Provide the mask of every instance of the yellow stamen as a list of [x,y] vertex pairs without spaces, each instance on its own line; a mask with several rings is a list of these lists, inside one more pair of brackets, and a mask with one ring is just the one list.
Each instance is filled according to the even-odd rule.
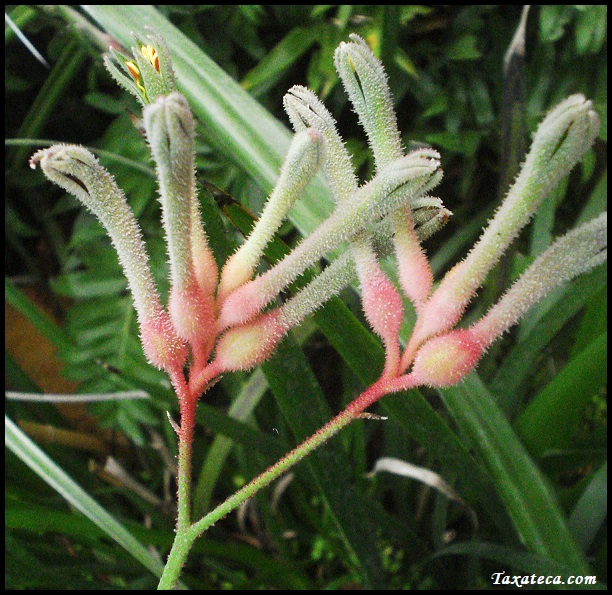
[[140,72],[136,64],[130,61],[126,61],[125,64],[128,70],[138,84],[140,77]]
[[142,93],[145,98],[147,96],[145,88],[141,81],[140,72],[136,64],[130,61],[126,61],[125,64],[128,70],[135,80],[136,84],[138,88]]
[[153,46],[146,46],[142,45],[140,49],[141,53],[152,65],[158,72],[160,71],[158,54]]

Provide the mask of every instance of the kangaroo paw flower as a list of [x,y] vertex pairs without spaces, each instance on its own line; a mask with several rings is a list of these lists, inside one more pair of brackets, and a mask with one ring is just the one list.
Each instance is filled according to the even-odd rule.
[[590,102],[581,95],[573,95],[562,102],[550,112],[537,129],[530,151],[514,184],[477,243],[465,259],[448,273],[421,312],[409,345],[410,352],[427,338],[452,328],[459,320],[467,305],[483,282],[488,272],[496,263],[512,241],[526,224],[547,195],[580,160],[596,138],[599,128],[599,119]]
[[92,153],[81,147],[69,145],[57,145],[36,152],[30,159],[30,165],[34,168],[39,164],[46,177],[77,197],[100,221],[107,231],[116,250],[130,287],[140,326],[142,343],[146,356],[156,366],[168,370],[182,367],[187,355],[186,347],[179,338],[161,304],[150,269],[139,227],[123,193],[117,186],[113,178],[99,163]]
[[351,34],[351,42],[342,42],[335,51],[335,66],[367,136],[378,168],[383,167],[403,154],[401,141],[392,99],[383,65],[374,55],[366,42],[359,35]]
[[143,117],[147,137],[157,168],[162,208],[162,218],[166,234],[170,264],[171,288],[169,307],[170,314],[180,336],[191,342],[208,343],[213,336],[215,325],[214,285],[197,276],[193,252],[194,242],[198,251],[206,251],[203,270],[216,277],[215,270],[210,270],[214,261],[206,246],[203,229],[194,237],[192,226],[200,224],[196,201],[194,160],[195,124],[186,99],[177,92],[167,96],[161,96],[153,103],[145,107]]
[[219,304],[235,289],[251,279],[267,245],[282,223],[293,205],[315,174],[323,158],[324,147],[322,135],[315,128],[308,128],[297,133],[293,140],[283,166],[276,186],[266,205],[260,218],[247,240],[227,262],[222,271],[218,297]]
[[[365,41],[357,35],[351,35],[352,42],[340,44],[335,53],[335,62],[336,68],[363,127],[374,155],[376,166],[378,171],[403,155],[403,150],[392,97],[383,65],[374,55]],[[396,211],[391,217],[394,233],[393,242],[395,247],[400,283],[403,292],[413,303],[418,310],[429,296],[433,283],[433,275],[428,261],[420,245],[408,200],[407,205]]]

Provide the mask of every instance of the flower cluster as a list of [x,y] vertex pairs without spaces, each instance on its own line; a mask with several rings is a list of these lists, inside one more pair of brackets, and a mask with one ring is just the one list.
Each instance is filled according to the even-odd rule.
[[[528,155],[512,188],[466,259],[453,267],[435,290],[432,270],[420,243],[447,222],[450,212],[430,193],[442,178],[439,153],[427,148],[404,153],[385,71],[364,40],[354,35],[335,50],[335,66],[368,140],[375,159],[375,175],[360,186],[332,115],[314,93],[298,85],[285,94],[284,105],[295,133],[276,185],[254,229],[244,243],[218,271],[199,212],[194,165],[195,122],[188,103],[178,90],[164,41],[152,33],[148,45],[137,39],[132,58],[118,52],[105,62],[113,77],[142,102],[145,135],[156,165],[170,267],[171,287],[167,309],[162,306],[152,278],[138,226],[122,192],[90,152],[80,147],[60,145],[36,152],[30,165],[39,164],[48,178],[75,195],[98,217],[110,235],[128,279],[138,316],[142,343],[148,359],[176,379],[183,378],[193,401],[220,373],[250,369],[270,357],[285,333],[357,278],[366,320],[385,345],[386,361],[379,385],[382,394],[422,384],[441,387],[457,382],[473,368],[489,345],[553,288],[605,261],[607,219],[605,214],[561,238],[539,257],[488,314],[470,328],[456,328],[465,310],[493,266],[552,189],[579,162],[596,138],[600,122],[590,102],[580,95],[571,96],[551,111],[537,129]],[[281,261],[261,274],[257,272],[264,250],[311,179],[322,169],[326,177],[336,206],[331,216]],[[275,299],[308,268],[342,246],[346,250],[280,307]],[[399,335],[404,315],[404,298],[410,299],[418,318],[408,345],[402,346]],[[380,264],[381,257],[394,253],[398,272],[399,288],[388,278]]]

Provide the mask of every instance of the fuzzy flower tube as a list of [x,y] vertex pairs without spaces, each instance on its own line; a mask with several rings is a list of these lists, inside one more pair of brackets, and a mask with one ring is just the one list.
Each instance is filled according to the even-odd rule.
[[[142,103],[145,135],[156,167],[172,285],[167,306],[162,304],[150,270],[138,223],[112,177],[85,148],[61,144],[34,153],[29,163],[76,197],[99,218],[109,234],[127,278],[138,317],[143,350],[151,363],[168,373],[180,403],[180,424],[170,421],[177,434],[179,447],[177,529],[159,589],[172,589],[196,537],[357,418],[384,395],[418,386],[447,387],[467,376],[490,345],[552,289],[606,261],[607,219],[605,213],[555,241],[526,271],[483,318],[465,329],[456,326],[492,267],[554,187],[580,161],[597,136],[599,123],[590,101],[579,95],[571,96],[549,112],[536,131],[529,154],[513,186],[471,252],[444,277],[435,292],[431,267],[420,242],[444,225],[451,214],[431,192],[442,178],[439,153],[429,148],[404,153],[385,70],[363,39],[353,35],[335,51],[335,67],[366,135],[376,166],[373,178],[361,186],[332,115],[315,94],[300,85],[291,88],[283,102],[295,134],[273,192],[249,237],[218,271],[200,215],[195,179],[195,122],[186,98],[178,92],[169,54],[163,39],[150,30],[145,41],[136,36],[132,56],[115,51],[104,62],[114,79]],[[386,360],[379,379],[321,429],[203,518],[191,519],[191,457],[197,400],[223,373],[249,370],[270,358],[284,336],[329,299],[356,281],[366,321],[385,346]],[[335,205],[334,213],[282,260],[264,272],[257,273],[265,248],[319,169],[325,174]],[[279,306],[277,297],[312,266],[328,256],[330,264]],[[407,346],[401,344],[399,334],[404,318],[404,297],[412,303],[418,318]],[[379,260],[394,254],[400,286],[388,279]]]

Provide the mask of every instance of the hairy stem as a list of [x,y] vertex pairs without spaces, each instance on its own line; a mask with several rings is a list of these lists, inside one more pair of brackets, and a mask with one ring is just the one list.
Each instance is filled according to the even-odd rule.
[[[358,418],[363,411],[387,394],[411,387],[405,383],[400,386],[386,378],[382,378],[367,389],[345,409],[316,432],[274,464],[198,521],[185,528],[183,525],[177,524],[177,535],[159,584],[158,589],[172,589],[177,581],[182,567],[194,542],[201,534],[252,496],[275,480],[353,421]],[[181,513],[180,502],[181,494],[179,488],[179,517]],[[180,484],[180,467],[179,469],[179,486]]]
[[177,428],[178,440],[178,492],[176,536],[159,584],[158,589],[163,590],[172,589],[177,580],[193,540],[189,541],[186,537],[191,524],[191,508],[190,504],[191,490],[191,470],[192,448],[195,424],[195,411],[197,399],[189,389],[185,381],[182,372],[170,374],[179,401],[181,414],[181,426]]

